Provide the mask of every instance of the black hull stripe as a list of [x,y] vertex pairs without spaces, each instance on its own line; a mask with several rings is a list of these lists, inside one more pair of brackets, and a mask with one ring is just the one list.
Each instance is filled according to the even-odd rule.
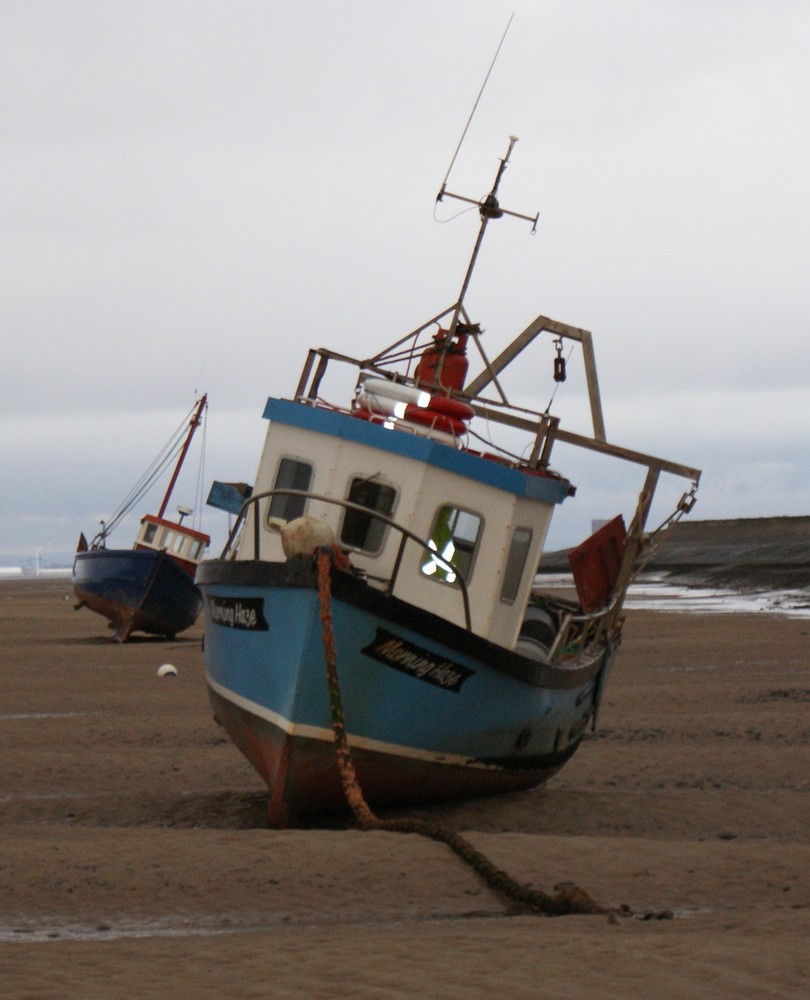
[[[615,647],[601,650],[597,655],[575,660],[570,665],[541,663],[522,656],[472,633],[432,613],[389,595],[346,573],[332,572],[332,592],[334,598],[368,612],[393,628],[404,627],[480,661],[489,667],[532,686],[561,690],[579,687],[597,675]],[[307,559],[292,559],[284,563],[229,560],[210,560],[200,564],[195,581],[202,590],[220,585],[253,588],[296,587],[317,589],[317,575],[314,561]]]

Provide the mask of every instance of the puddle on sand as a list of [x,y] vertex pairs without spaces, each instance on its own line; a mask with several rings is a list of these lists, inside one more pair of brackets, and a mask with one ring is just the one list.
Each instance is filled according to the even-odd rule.
[[[141,922],[123,922],[117,925],[107,924],[63,924],[47,926],[0,926],[0,943],[34,944],[71,941],[108,941],[125,939],[207,937],[272,931],[281,928],[300,926],[313,927],[317,921],[290,919],[284,915],[275,920],[259,923],[237,923],[226,920],[216,923],[203,921],[193,924],[180,917]],[[661,911],[615,912],[615,919],[636,921],[681,920],[699,916],[712,911],[708,908],[692,908]],[[438,916],[431,914],[406,923],[438,922],[449,923],[455,921],[469,923],[472,914],[461,913]],[[481,920],[495,923],[505,920],[535,919],[537,914],[499,915],[488,913],[480,916]],[[382,923],[400,927],[404,922],[400,919],[382,922],[348,921],[353,927],[380,927]]]
[[[645,610],[680,613],[724,614],[729,613],[764,613],[799,618],[810,618],[810,595],[805,591],[773,591],[745,593],[713,588],[694,588],[671,583],[662,576],[648,575],[632,584],[628,591],[625,607],[631,610]],[[535,578],[535,589],[573,589],[573,579],[570,574],[542,574]]]
[[115,926],[108,924],[89,925],[79,924],[63,924],[47,926],[0,926],[0,943],[11,943],[28,944],[69,941],[105,941],[131,938],[213,936],[242,932],[270,929],[265,926],[235,926],[230,924],[210,925],[190,925],[180,917],[174,922],[166,919],[159,921],[139,923],[125,923]]
[[94,712],[32,712],[30,713],[12,713],[0,714],[0,722],[27,719],[47,719],[77,717],[98,714]]

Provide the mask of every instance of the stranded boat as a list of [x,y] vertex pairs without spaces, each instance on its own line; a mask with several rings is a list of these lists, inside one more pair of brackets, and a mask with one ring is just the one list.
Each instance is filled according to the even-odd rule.
[[[488,221],[509,213],[498,204],[497,189],[514,144],[512,138],[489,195],[478,204],[481,225],[459,298],[452,306],[372,358],[357,359],[325,349],[310,350],[293,399],[269,398],[263,413],[269,424],[252,495],[244,505],[220,558],[202,562],[195,577],[205,599],[205,673],[215,716],[269,788],[268,822],[281,827],[346,804],[336,745],[343,725],[360,788],[371,805],[393,805],[478,796],[535,786],[549,778],[573,755],[596,715],[622,631],[624,597],[642,548],[650,541],[644,525],[662,471],[693,482],[662,529],[693,506],[700,471],[618,446],[606,441],[590,332],[539,316],[492,362],[483,353],[480,329],[465,312],[464,297]],[[575,492],[569,480],[551,468],[552,451],[559,441],[646,468],[646,478],[628,528],[619,515],[570,554],[577,598],[532,592],[553,510]],[[565,431],[547,409],[532,411],[507,400],[502,374],[542,334],[580,346],[588,379],[593,436]],[[351,368],[357,389],[352,400],[326,402],[324,380],[341,366]],[[468,382],[468,350],[476,348],[484,370]],[[553,375],[564,378],[564,360],[558,348]],[[492,442],[496,431],[506,437],[508,449]],[[338,676],[326,681],[330,658]]]
[[[202,597],[194,582],[194,575],[210,541],[209,536],[183,523],[192,512],[188,507],[179,507],[176,521],[165,516],[170,499],[196,430],[207,407],[207,395],[202,395],[183,422],[178,433],[141,482],[89,545],[82,533],[75,557],[72,576],[77,608],[87,607],[107,619],[116,641],[125,642],[134,630],[171,638],[193,625],[201,611]],[[158,515],[144,515],[133,549],[107,549],[106,539],[117,523],[143,495],[162,471],[178,456]]]

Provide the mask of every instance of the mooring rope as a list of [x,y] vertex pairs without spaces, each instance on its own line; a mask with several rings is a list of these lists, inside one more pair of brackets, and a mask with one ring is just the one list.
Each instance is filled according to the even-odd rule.
[[[380,830],[403,833],[414,833],[446,844],[481,876],[489,886],[506,898],[530,909],[551,916],[574,914],[605,914],[611,912],[596,903],[588,893],[576,886],[561,888],[553,895],[519,883],[476,849],[465,837],[450,829],[415,819],[385,820],[378,817],[368,805],[358,779],[346,733],[345,720],[339,683],[331,604],[331,567],[337,553],[330,547],[318,548],[317,557],[319,604],[329,693],[329,701],[338,762],[344,795],[360,827],[365,830]],[[338,550],[337,558],[346,560]]]

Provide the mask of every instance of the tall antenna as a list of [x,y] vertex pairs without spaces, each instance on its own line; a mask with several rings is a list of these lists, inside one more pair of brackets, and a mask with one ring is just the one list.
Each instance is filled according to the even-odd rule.
[[514,11],[510,17],[497,48],[491,63],[475,101],[472,109],[441,186],[440,192],[435,200],[440,201],[444,195],[447,182],[460,150],[480,100],[498,56],[514,16]]

